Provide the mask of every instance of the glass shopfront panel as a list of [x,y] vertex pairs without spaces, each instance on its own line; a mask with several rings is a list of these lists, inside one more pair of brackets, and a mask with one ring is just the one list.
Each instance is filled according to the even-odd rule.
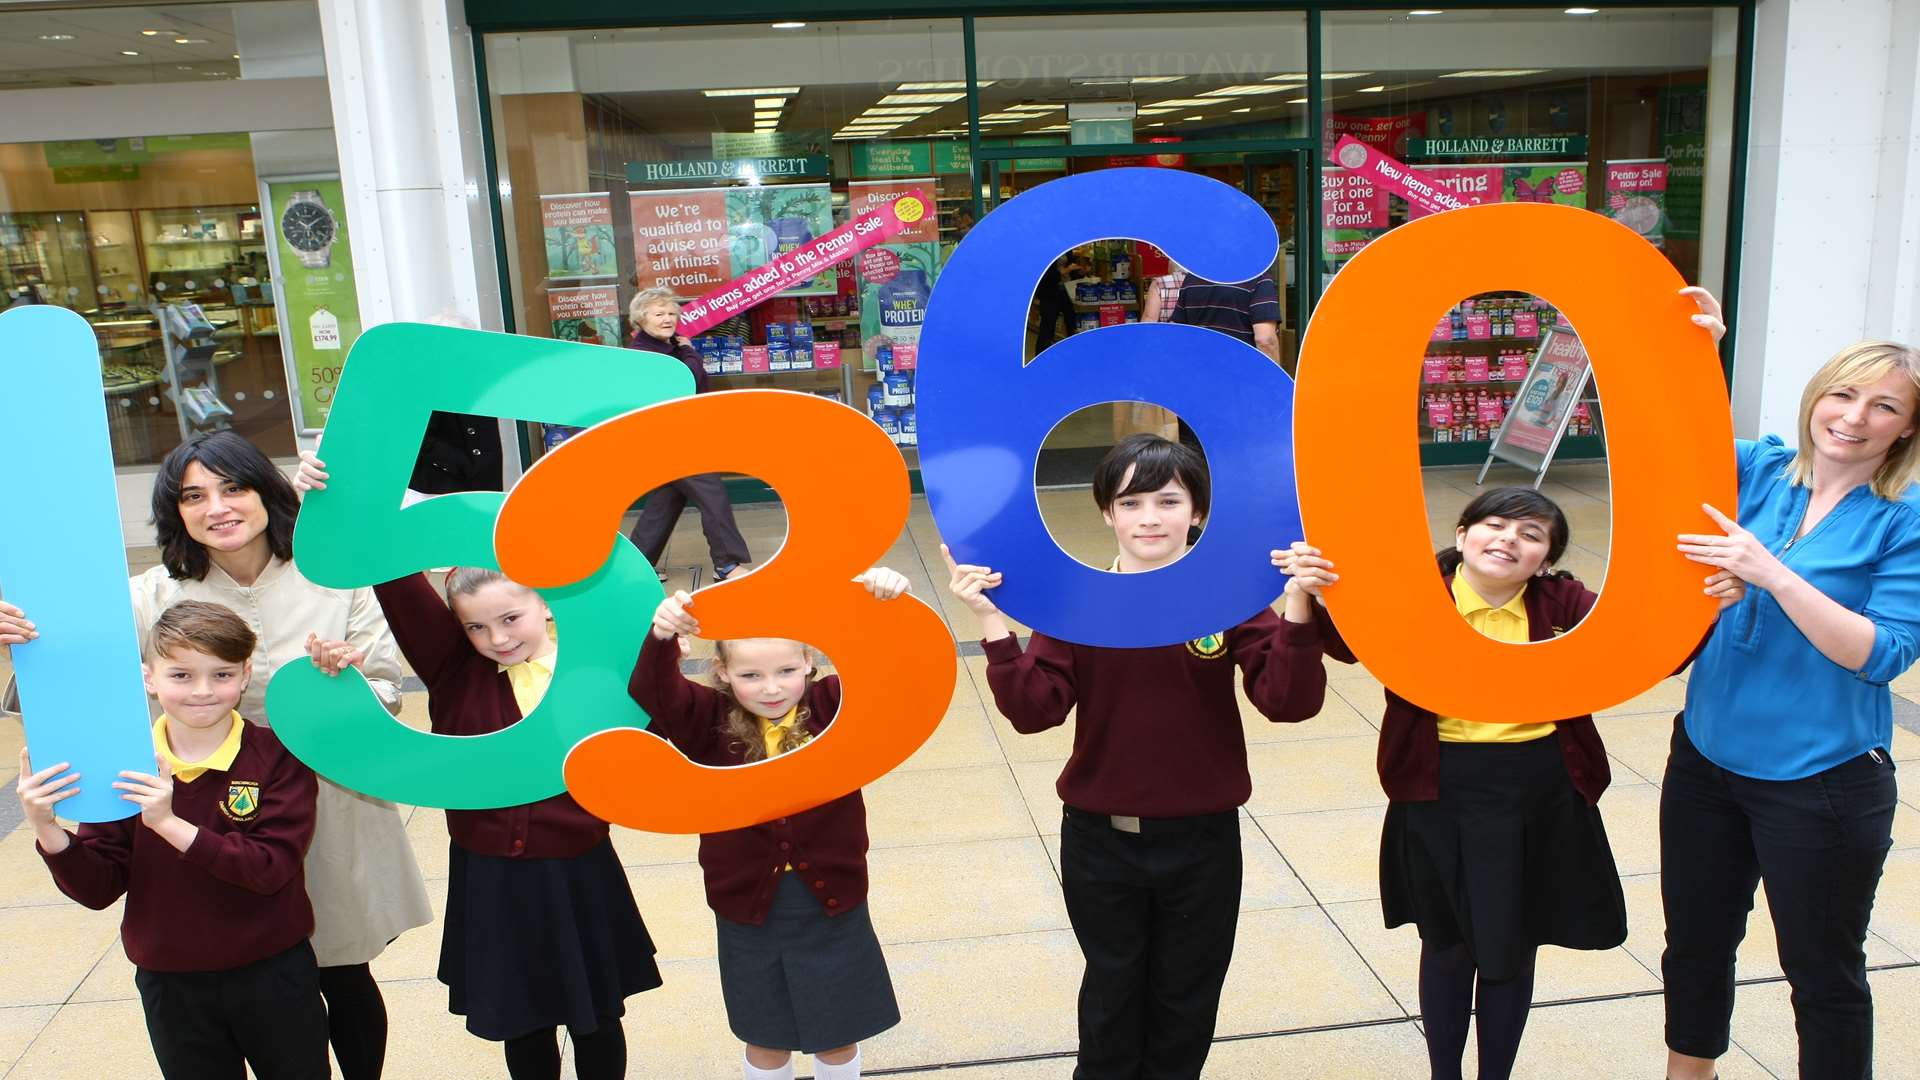
[[[1724,294],[1737,12],[1728,8],[1629,9],[1611,12],[1575,9],[1328,12],[1323,18],[1324,154],[1320,266],[1325,281],[1367,244],[1422,210],[1349,169],[1335,151],[1348,138],[1399,161],[1468,203],[1530,201],[1559,203],[1609,215],[1656,245],[1686,280]],[[1442,458],[1480,461],[1509,411],[1529,407],[1529,364],[1549,330],[1577,336],[1547,298],[1511,292],[1465,297],[1437,323],[1418,387],[1418,421],[1424,443],[1449,445]],[[1599,389],[1591,385],[1565,420],[1565,435],[1576,440],[1605,434]],[[1598,440],[1569,444],[1581,456],[1599,455]]]

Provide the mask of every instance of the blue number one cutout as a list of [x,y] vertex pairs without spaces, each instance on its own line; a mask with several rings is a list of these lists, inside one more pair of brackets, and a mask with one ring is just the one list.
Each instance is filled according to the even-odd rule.
[[[1049,262],[1074,246],[1109,237],[1151,241],[1192,272],[1218,282],[1240,282],[1267,273],[1278,251],[1277,233],[1265,209],[1235,189],[1203,176],[1159,168],[1118,168],[1052,181],[1019,195],[985,217],[958,247],[940,275],[923,324],[917,394],[922,475],[938,528],[959,562],[990,566],[1005,576],[991,597],[1006,614],[1056,638],[1099,647],[1149,647],[1188,641],[1232,628],[1275,600],[1285,585],[1267,553],[1302,537],[1292,454],[1293,381],[1259,350],[1217,331],[1179,324],[1127,324],[1069,336],[1024,365],[1024,334],[1030,299]],[[1061,551],[1041,520],[1035,489],[1035,466],[1042,441],[1060,420],[1079,409],[1112,401],[1142,401],[1172,409],[1193,428],[1209,460],[1213,504],[1201,540],[1183,559],[1154,572],[1121,575],[1090,568]],[[1100,521],[1090,498],[1084,508],[1088,521]]]
[[123,769],[152,773],[155,766],[147,698],[141,676],[138,632],[134,624],[96,337],[86,320],[66,308],[37,304],[0,312],[0,428],[15,447],[43,448],[49,452],[0,455],[0,507],[17,526],[0,533],[0,595],[26,612],[41,636],[11,650],[31,761],[37,770],[66,760],[80,775],[81,794],[58,804],[59,817],[81,822],[111,822],[139,812],[110,787]]

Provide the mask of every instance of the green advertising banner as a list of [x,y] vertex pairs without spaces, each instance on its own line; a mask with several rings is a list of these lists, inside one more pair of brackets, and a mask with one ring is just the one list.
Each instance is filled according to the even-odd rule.
[[1695,240],[1700,238],[1703,213],[1706,156],[1707,88],[1703,85],[1670,87],[1663,92],[1661,142],[1663,158],[1669,166],[1664,195],[1665,235],[1672,238]]
[[711,134],[711,152],[716,160],[785,156],[825,156],[831,139],[826,129],[803,129],[790,131],[771,131],[744,133],[716,132]]
[[1409,140],[1408,155],[1419,158],[1452,157],[1552,156],[1578,156],[1586,154],[1588,139],[1582,135],[1563,136],[1529,136],[1438,138],[1416,138]]
[[214,133],[208,134],[55,141],[41,144],[46,164],[55,168],[65,167],[134,164],[151,161],[158,155],[196,151],[250,149],[250,137],[245,133]]
[[932,170],[931,147],[926,141],[880,143],[872,142],[855,142],[851,149],[852,174],[860,176],[924,176]]
[[314,431],[325,425],[347,353],[362,329],[341,185],[337,178],[265,180],[281,311],[280,338],[290,366],[301,430]]
[[972,164],[970,143],[963,140],[953,140],[933,143],[933,171],[940,174],[967,173],[971,171]]

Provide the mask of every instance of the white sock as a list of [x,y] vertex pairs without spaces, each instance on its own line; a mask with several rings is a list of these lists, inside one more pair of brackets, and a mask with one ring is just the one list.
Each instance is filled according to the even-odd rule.
[[861,1052],[856,1046],[854,1056],[842,1064],[835,1065],[828,1063],[818,1057],[814,1057],[814,1080],[859,1080],[861,1073]]
[[770,1070],[758,1068],[745,1058],[745,1053],[743,1049],[743,1064],[745,1080],[794,1080],[794,1068],[791,1058],[783,1065],[775,1069]]

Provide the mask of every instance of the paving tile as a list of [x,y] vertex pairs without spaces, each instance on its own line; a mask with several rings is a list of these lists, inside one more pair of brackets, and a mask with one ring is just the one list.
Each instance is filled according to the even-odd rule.
[[[1664,999],[1657,995],[1533,1008],[1513,1076],[1515,1080],[1620,1080],[1624,1078],[1659,1076],[1665,1063],[1664,1030]],[[1774,1080],[1773,1074],[1737,1047],[1717,1063],[1720,1080]],[[1470,1039],[1466,1057],[1470,1063],[1478,1060]]]
[[[464,1018],[448,1012],[448,989],[434,979],[385,982],[381,987],[389,1015],[389,1038],[385,1075],[410,1080],[467,1080],[483,1076],[503,1076],[505,1072],[502,1044],[474,1037],[465,1030]],[[636,1027],[628,1026],[630,1040],[639,1033]],[[635,1003],[646,995],[628,1001],[629,1016]]]
[[657,950],[657,960],[662,961],[710,958],[716,954],[715,917],[706,900],[702,872],[697,863],[674,863],[629,867],[625,870],[635,901]]
[[1246,1034],[1405,1015],[1403,1009],[1323,909],[1311,906],[1244,912],[1240,915],[1233,962],[1227,978],[1216,1030],[1221,1035]]
[[1379,897],[1378,855],[1383,813],[1380,808],[1367,808],[1270,815],[1255,820],[1319,903],[1328,904]]
[[1664,714],[1669,721],[1685,706],[1685,683],[1676,678],[1668,677],[1642,693],[1619,705],[1598,711],[1595,715],[1599,717],[1621,716],[1656,713]]
[[1206,1080],[1275,1080],[1282,1077],[1301,1080],[1401,1080],[1426,1074],[1425,1041],[1414,1023],[1404,1022],[1329,1031],[1304,1032],[1271,1037],[1217,1042],[1209,1056],[1205,1072]]
[[985,710],[971,700],[973,695],[964,678],[956,691],[956,703],[948,709],[937,729],[916,752],[897,768],[897,772],[970,766],[1001,765],[1006,761]]
[[430,807],[418,807],[412,814],[406,823],[406,832],[412,844],[422,877],[426,879],[443,879],[449,877],[450,840],[444,810]]
[[863,1045],[863,1061],[866,1071],[1071,1050],[1077,1045],[1076,998],[1084,964],[1070,930],[979,938],[888,945],[886,955],[903,1017],[902,1024]]
[[1280,723],[1272,722],[1252,707],[1245,697],[1243,689],[1237,687],[1245,738],[1248,745],[1344,737],[1373,737],[1378,733],[1373,724],[1331,689],[1326,693],[1321,712],[1302,722]]
[[1065,760],[1018,761],[1010,767],[1031,818],[1032,826],[1042,835],[1058,836],[1061,825],[1062,803],[1056,792],[1056,782]]
[[[1798,1075],[1798,1043],[1789,987],[1784,982],[1740,988],[1731,1030],[1736,1043],[1779,1078]],[[1878,1075],[1892,1077],[1920,1074],[1920,1031],[1912,1022],[1911,1004],[1920,992],[1920,971],[1907,969],[1870,973],[1869,980],[1874,997],[1874,1054]]]
[[610,831],[617,854],[623,866],[637,866],[693,862],[697,860],[699,838],[697,834],[663,834],[639,831],[614,824]]
[[79,986],[109,948],[114,948],[122,912],[119,902],[104,911],[92,911],[75,903],[54,906],[0,908],[0,1007],[59,1004]]
[[1624,876],[1656,873],[1660,870],[1658,815],[1659,789],[1650,784],[1621,783],[1618,777],[1600,799],[1599,806],[1609,844],[1613,853],[1618,873]]
[[[23,826],[0,838],[0,908],[35,906],[65,905],[73,903],[59,891],[37,849],[34,834],[27,826]],[[0,796],[11,799],[15,796],[10,788]]]
[[1068,929],[1069,924],[1053,862],[1038,836],[1020,838],[876,849],[869,854],[869,905],[876,930],[883,944],[969,938]]
[[0,1076],[5,1076],[35,1039],[52,1019],[59,1007],[49,1005],[0,1008]]
[[1657,785],[1663,780],[1674,724],[1672,714],[1659,713],[1633,716],[1609,716],[1596,721],[1596,727],[1613,762],[1616,784],[1633,783],[1636,779]]
[[161,1075],[150,1047],[141,1004],[135,999],[65,1005],[54,1013],[18,1058],[7,1080],[99,1080],[110,1077],[114,1080],[159,1080]]
[[1001,765],[891,773],[864,789],[871,843],[874,848],[1014,837],[1035,835],[1033,825],[1008,766]]
[[423,980],[432,981],[436,978],[443,935],[447,887],[446,879],[430,879],[424,882],[434,918],[428,924],[407,930],[385,948],[370,964],[374,974],[379,981]]
[[1248,748],[1254,790],[1246,808],[1257,818],[1277,814],[1386,805],[1387,800],[1378,783],[1375,765],[1376,739],[1373,735],[1257,745]]

